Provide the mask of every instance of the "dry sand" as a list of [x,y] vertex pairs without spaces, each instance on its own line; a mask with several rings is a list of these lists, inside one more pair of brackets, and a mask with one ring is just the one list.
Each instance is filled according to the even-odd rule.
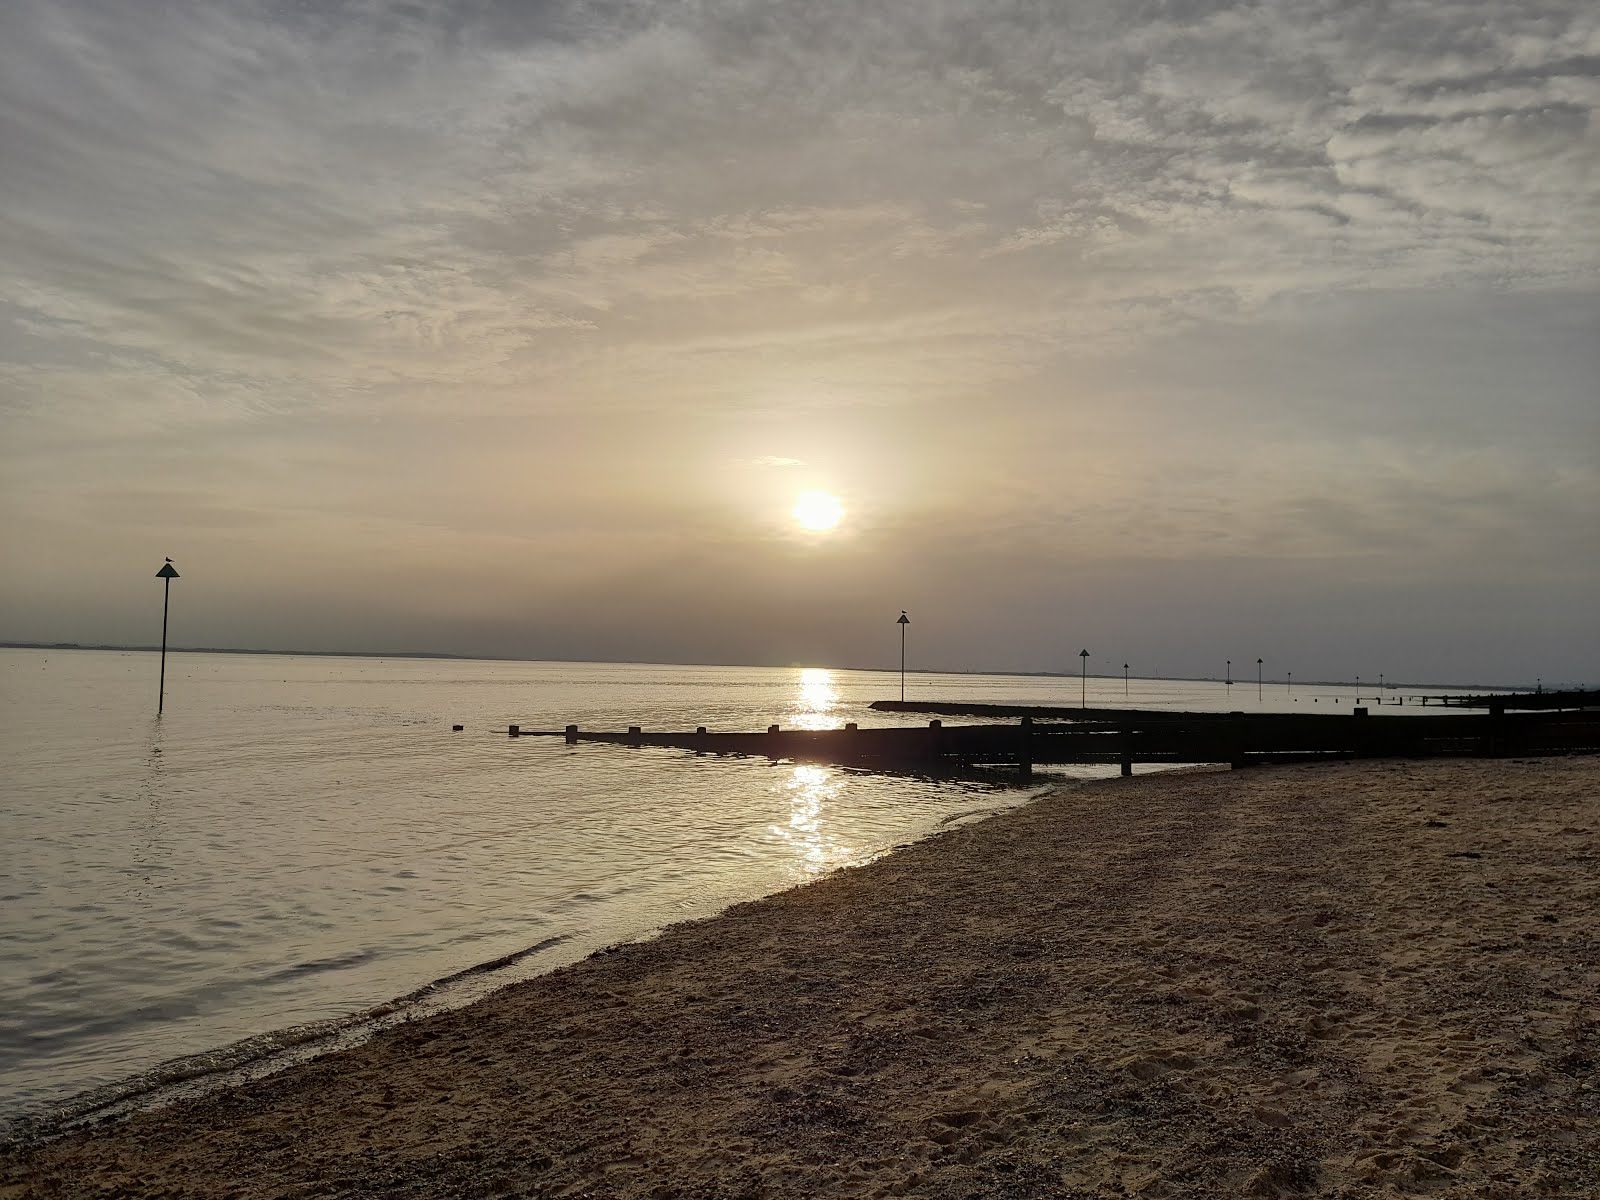
[[982,1197],[1437,1196],[1441,1197],[1600,1197],[1600,759],[1384,762],[1142,777],[1071,789],[796,890],[604,955],[240,1090],[0,1158],[0,1196],[133,1195],[189,1196]]

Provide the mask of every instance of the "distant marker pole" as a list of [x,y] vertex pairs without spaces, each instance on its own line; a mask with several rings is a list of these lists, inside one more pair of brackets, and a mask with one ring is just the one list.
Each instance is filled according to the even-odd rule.
[[1085,649],[1080,651],[1081,667],[1081,691],[1080,706],[1086,708],[1086,669],[1089,652]]
[[1128,696],[1128,679],[1129,663],[1124,663],[1125,689],[1125,700]]
[[1262,701],[1262,665],[1264,660],[1259,656],[1257,660],[1258,672],[1258,702]]
[[168,558],[162,568],[157,572],[156,577],[162,579],[164,584],[162,633],[159,682],[158,687],[158,717],[162,714],[164,706],[164,680],[166,651],[167,647],[168,619],[171,580],[180,577]]
[[897,622],[900,628],[900,699],[903,704],[905,698],[906,630],[910,622],[906,611],[902,610]]

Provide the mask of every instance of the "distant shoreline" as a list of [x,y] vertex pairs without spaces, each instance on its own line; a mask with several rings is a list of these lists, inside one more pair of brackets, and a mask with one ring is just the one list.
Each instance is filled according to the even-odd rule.
[[[168,653],[193,653],[299,657],[543,663],[571,662],[592,665],[637,665],[683,667],[750,667],[754,669],[786,669],[797,664],[636,662],[632,660],[525,658],[423,651],[288,650],[223,647],[168,646]],[[907,676],[947,675],[1076,680],[1081,676],[1075,672],[963,669],[906,667]],[[1390,692],[1411,689],[1441,689],[1472,692],[1504,692],[1535,691],[1532,685],[1473,682],[1464,684],[1421,681],[1394,681],[1383,684],[1381,691]],[[0,649],[77,650],[156,653],[161,647],[150,645],[52,643],[0,640]],[[1226,684],[1219,676],[1130,676],[1147,681]],[[1304,687],[1347,688],[1359,686],[1351,680],[1306,679],[1298,682]],[[827,669],[896,674],[897,667],[842,666]],[[1547,690],[1582,689],[1592,685],[1579,681],[1551,684]],[[1115,674],[1092,674],[1086,678],[1117,681],[1123,677]],[[1232,685],[1246,689],[1254,680],[1234,679]],[[1265,686],[1285,686],[1285,680],[1266,679]],[[1377,684],[1359,685],[1375,694],[1380,690]]]
[[[168,646],[168,653],[190,653],[387,659],[394,658],[431,659],[465,661],[538,661],[530,660],[484,659],[478,656],[419,651],[385,652],[293,650],[279,650],[221,647]],[[157,653],[161,647],[111,644],[45,643],[10,641],[0,641],[0,649],[78,650]]]

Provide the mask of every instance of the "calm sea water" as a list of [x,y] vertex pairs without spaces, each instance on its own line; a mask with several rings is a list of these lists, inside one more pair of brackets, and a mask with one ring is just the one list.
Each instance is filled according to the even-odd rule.
[[[823,767],[505,737],[507,723],[533,728],[751,729],[924,722],[866,711],[868,701],[898,695],[898,675],[826,670],[181,654],[168,656],[168,710],[154,718],[154,654],[0,649],[0,1133],[94,1088],[102,1099],[231,1064],[264,1071],[294,1046],[325,1046],[431,1006],[462,1003],[490,988],[574,960],[602,946],[866,860],[951,822],[1019,802],[1026,794],[996,785],[872,775]],[[1233,685],[1090,679],[1089,702],[1179,708],[1349,707],[1353,693]],[[1079,681],[913,674],[907,698],[1076,704]],[[1110,773],[1083,767],[1070,778]]]

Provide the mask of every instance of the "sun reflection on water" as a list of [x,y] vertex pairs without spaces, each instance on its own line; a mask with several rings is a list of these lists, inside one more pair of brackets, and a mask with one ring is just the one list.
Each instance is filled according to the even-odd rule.
[[800,671],[799,693],[792,723],[799,729],[816,730],[838,728],[842,722],[832,712],[839,701],[839,695],[833,684],[832,674],[829,670],[820,668],[807,668]]
[[841,785],[836,772],[826,767],[814,765],[795,765],[783,785],[790,807],[788,823],[771,825],[770,830],[776,840],[787,842],[795,854],[799,871],[806,876],[815,876],[850,863],[856,853],[853,848],[838,841],[827,826],[827,808],[840,795]]

